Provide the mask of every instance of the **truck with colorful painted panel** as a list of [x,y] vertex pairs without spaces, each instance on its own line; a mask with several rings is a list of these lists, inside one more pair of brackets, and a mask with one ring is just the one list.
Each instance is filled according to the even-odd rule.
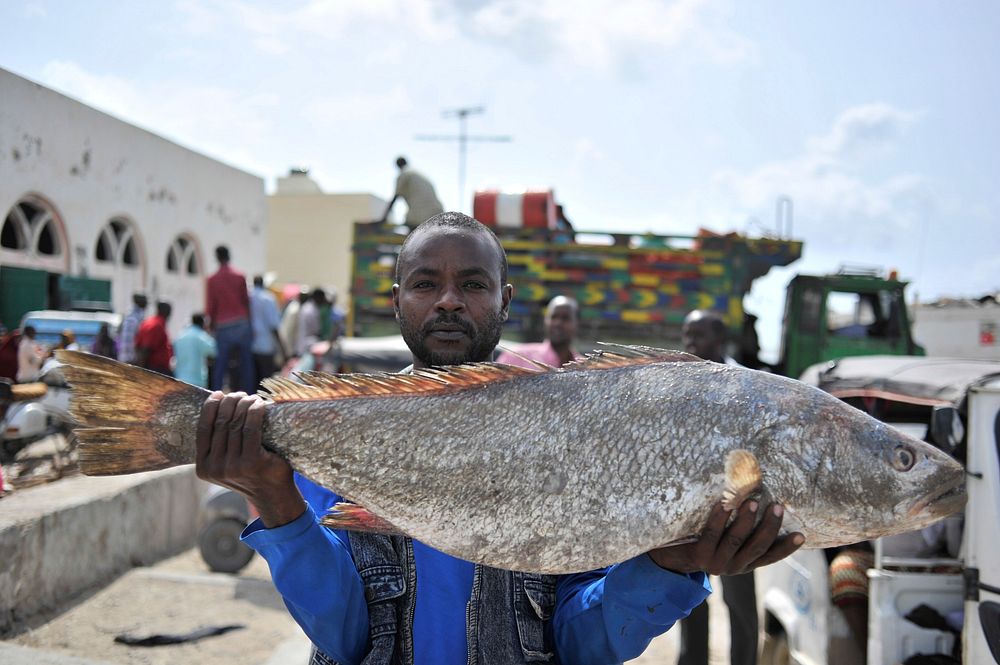
[[[475,217],[494,229],[507,252],[510,269],[509,280],[515,287],[505,334],[511,340],[535,341],[541,339],[545,304],[556,295],[574,296],[580,306],[578,335],[582,349],[600,341],[680,347],[680,329],[684,316],[693,309],[711,309],[721,313],[735,340],[744,326],[743,298],[754,281],[774,267],[788,265],[801,256],[802,242],[792,240],[744,237],[738,234],[717,234],[703,229],[693,236],[589,232],[574,231],[553,201],[551,190],[513,195],[477,192],[474,208]],[[352,281],[348,329],[360,337],[398,334],[391,301],[391,290],[396,254],[410,228],[388,224],[356,223],[354,229]]]

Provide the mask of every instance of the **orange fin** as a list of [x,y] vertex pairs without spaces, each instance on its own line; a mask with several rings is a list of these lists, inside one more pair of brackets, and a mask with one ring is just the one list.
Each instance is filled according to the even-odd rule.
[[184,423],[196,421],[208,391],[151,371],[86,352],[60,350],[55,353],[63,374],[71,386],[70,411],[76,424],[74,428],[79,440],[79,459],[82,472],[87,475],[114,475],[149,471],[195,462],[194,440],[186,441],[179,435]]
[[333,529],[340,529],[388,535],[403,535],[401,531],[390,523],[359,505],[345,502],[338,502],[321,520],[321,525]]
[[498,381],[539,374],[539,370],[486,362],[415,370],[409,374],[332,374],[317,372],[304,372],[297,375],[301,383],[284,377],[265,379],[262,383],[264,390],[261,394],[275,402],[321,400],[360,397],[394,395],[424,395],[436,393],[445,393]]
[[618,367],[666,362],[704,362],[701,358],[685,352],[645,346],[627,345],[599,342],[605,349],[596,350],[588,354],[582,359],[573,361],[563,366],[564,370],[582,370],[609,369]]
[[762,486],[762,477],[758,461],[752,452],[742,449],[738,449],[730,452],[727,456],[725,466],[726,486],[723,492],[723,505],[728,511],[736,508]]

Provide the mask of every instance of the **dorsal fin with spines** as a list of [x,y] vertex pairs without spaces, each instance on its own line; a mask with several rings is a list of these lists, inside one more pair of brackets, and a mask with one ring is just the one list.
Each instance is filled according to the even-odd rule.
[[[538,375],[545,372],[540,368],[525,368],[489,362],[413,370],[410,374],[330,374],[319,372],[305,372],[298,374],[299,382],[283,377],[266,379],[262,382],[264,389],[261,395],[275,402],[323,400],[360,397],[440,394],[520,377]],[[557,371],[552,367],[546,371]]]
[[700,357],[681,351],[634,345],[622,345],[610,343],[598,342],[608,350],[600,349],[587,354],[581,359],[572,361],[563,366],[564,371],[584,371],[589,370],[612,369],[621,367],[666,362],[705,362]]

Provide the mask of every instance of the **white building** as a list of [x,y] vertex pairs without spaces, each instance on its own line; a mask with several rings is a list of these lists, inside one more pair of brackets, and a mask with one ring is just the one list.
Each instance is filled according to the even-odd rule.
[[260,178],[183,147],[0,68],[0,221],[0,315],[8,326],[16,310],[58,307],[59,279],[65,276],[109,280],[114,310],[126,313],[134,291],[146,291],[152,303],[159,299],[172,302],[171,333],[175,335],[189,322],[191,313],[203,310],[205,278],[215,271],[214,247],[223,243],[230,248],[233,266],[249,276],[265,271],[267,229],[264,184]]
[[945,299],[932,303],[919,304],[912,309],[913,325],[913,336],[916,342],[924,347],[928,355],[961,358],[1000,360],[1000,307],[995,298],[985,298],[980,300],[966,299]]

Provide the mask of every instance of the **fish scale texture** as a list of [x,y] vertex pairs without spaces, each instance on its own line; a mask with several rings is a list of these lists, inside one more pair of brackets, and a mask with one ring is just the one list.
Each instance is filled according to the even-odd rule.
[[747,449],[760,460],[766,495],[788,506],[787,528],[804,531],[811,547],[862,539],[843,524],[845,515],[860,521],[854,531],[885,529],[885,505],[869,508],[841,488],[845,477],[907,497],[927,488],[908,486],[885,472],[885,447],[895,441],[883,425],[812,387],[772,375],[705,362],[670,362],[600,370],[555,372],[501,381],[440,394],[361,397],[319,402],[281,402],[270,407],[264,437],[304,475],[339,492],[416,538],[454,556],[506,569],[561,573],[593,569],[622,561],[671,541],[698,534],[725,487],[725,461],[730,450]]

